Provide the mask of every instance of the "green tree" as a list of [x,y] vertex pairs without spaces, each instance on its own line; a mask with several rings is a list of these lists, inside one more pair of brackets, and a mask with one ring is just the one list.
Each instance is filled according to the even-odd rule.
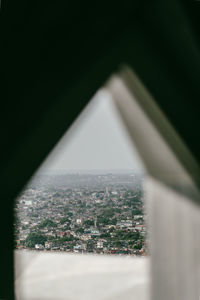
[[137,250],[141,250],[142,248],[142,244],[136,244],[132,247]]
[[48,219],[46,219],[42,221],[38,226],[39,228],[50,227],[56,227],[57,226],[56,223],[55,224],[52,220]]
[[89,220],[85,220],[83,223],[84,225],[89,226],[93,226],[94,224],[94,220],[88,219]]
[[71,223],[71,222],[68,217],[64,217],[60,219],[60,223],[63,224],[67,222],[67,223]]
[[103,238],[110,238],[110,233],[108,232],[104,232],[106,233],[102,233],[100,237]]
[[82,228],[77,228],[76,230],[76,234],[77,233],[83,234],[84,233],[84,229]]
[[40,244],[44,245],[45,241],[47,240],[46,237],[39,232],[35,232],[37,233],[30,233],[25,240],[24,245],[25,243],[25,246],[29,248],[33,248],[35,245],[36,244]]
[[114,216],[114,209],[112,208],[106,208],[103,213],[104,216],[110,218]]

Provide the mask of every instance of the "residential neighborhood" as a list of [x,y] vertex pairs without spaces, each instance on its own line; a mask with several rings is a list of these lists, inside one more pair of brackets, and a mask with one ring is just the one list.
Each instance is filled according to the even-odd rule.
[[121,255],[147,255],[147,249],[146,222],[145,205],[143,191],[143,176],[129,172],[128,173],[88,174],[78,174],[45,175],[37,176],[29,183],[16,200],[15,211],[15,249],[29,249],[41,251],[62,251],[74,253],[114,254]]

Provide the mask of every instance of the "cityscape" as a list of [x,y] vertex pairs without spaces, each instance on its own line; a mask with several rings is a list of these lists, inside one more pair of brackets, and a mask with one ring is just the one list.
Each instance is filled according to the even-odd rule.
[[17,198],[15,204],[15,249],[29,249],[41,251],[63,251],[71,253],[82,253],[107,254],[141,256],[147,255],[147,238],[145,205],[143,189],[143,175],[129,170],[121,172],[92,172],[64,174],[37,174],[31,181]]

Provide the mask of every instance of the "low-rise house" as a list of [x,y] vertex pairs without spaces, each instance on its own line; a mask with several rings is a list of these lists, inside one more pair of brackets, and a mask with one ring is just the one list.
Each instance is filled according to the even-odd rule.
[[91,239],[91,235],[84,234],[80,236],[80,239],[84,241],[87,241]]
[[45,242],[45,249],[50,250],[52,247],[52,242]]
[[41,244],[35,244],[35,249],[38,250],[43,250],[44,248],[45,247]]
[[97,248],[99,249],[103,248],[104,245],[103,240],[98,240],[97,243]]

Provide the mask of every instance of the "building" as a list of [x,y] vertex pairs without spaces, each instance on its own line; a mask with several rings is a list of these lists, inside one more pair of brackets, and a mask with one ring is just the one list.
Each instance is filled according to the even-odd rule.
[[44,246],[41,244],[36,244],[35,247],[36,250],[44,250]]

